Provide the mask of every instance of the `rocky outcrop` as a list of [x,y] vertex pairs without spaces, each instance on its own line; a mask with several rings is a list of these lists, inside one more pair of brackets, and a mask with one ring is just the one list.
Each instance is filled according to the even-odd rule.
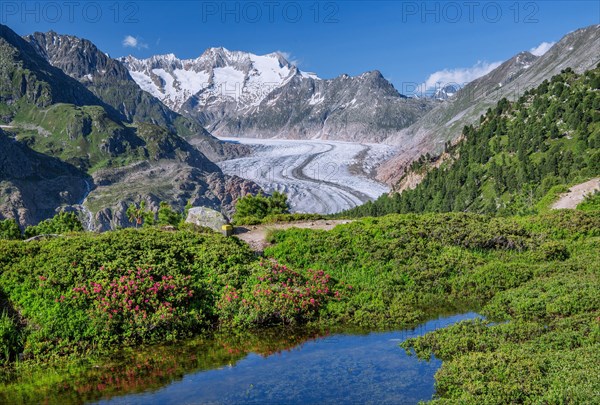
[[157,211],[161,201],[166,201],[176,210],[182,212],[186,205],[209,207],[226,215],[232,214],[236,200],[247,194],[257,194],[261,189],[254,183],[235,176],[227,176],[219,172],[207,173],[187,165],[170,161],[162,161],[152,164],[137,164],[130,167],[112,170],[103,170],[94,174],[94,181],[97,186],[87,198],[86,204],[92,212],[95,212],[93,230],[102,231],[119,227],[134,226],[129,221],[126,214],[127,207],[132,203],[144,201],[150,210]]

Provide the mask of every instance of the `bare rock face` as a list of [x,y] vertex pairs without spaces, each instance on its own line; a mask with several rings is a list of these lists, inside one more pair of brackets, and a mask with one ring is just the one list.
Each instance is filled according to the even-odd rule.
[[221,232],[222,226],[227,224],[228,221],[221,212],[209,208],[203,207],[194,207],[188,210],[188,217],[186,218],[186,222],[201,226],[207,227],[213,229],[214,231]]

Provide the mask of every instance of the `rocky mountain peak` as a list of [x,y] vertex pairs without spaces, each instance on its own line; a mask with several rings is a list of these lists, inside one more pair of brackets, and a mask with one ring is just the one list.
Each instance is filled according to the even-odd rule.
[[70,76],[82,82],[91,82],[104,76],[108,76],[120,80],[131,80],[128,70],[120,63],[98,49],[91,41],[68,35],[60,35],[52,31],[45,33],[39,32],[26,36],[25,39],[35,48],[38,53],[54,66],[59,68]]

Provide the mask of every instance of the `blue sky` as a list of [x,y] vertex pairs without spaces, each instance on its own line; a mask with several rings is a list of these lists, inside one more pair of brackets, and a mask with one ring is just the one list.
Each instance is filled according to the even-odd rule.
[[551,43],[577,28],[600,23],[600,1],[449,1],[394,1],[372,2],[346,1],[250,1],[234,2],[212,1],[76,1],[27,2],[3,0],[0,6],[0,21],[23,35],[36,31],[54,31],[88,38],[104,51],[113,56],[132,54],[137,57],[174,52],[180,58],[196,58],[208,47],[222,46],[232,50],[242,50],[260,54],[283,51],[304,70],[317,73],[321,78],[331,78],[344,73],[354,75],[377,68],[401,91],[428,79],[453,77],[466,80],[493,67],[493,63],[505,60],[522,50],[529,50],[545,42]]

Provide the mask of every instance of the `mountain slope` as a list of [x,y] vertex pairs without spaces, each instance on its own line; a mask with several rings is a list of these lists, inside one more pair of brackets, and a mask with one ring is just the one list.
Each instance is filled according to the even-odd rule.
[[[71,205],[91,206],[90,201],[101,199],[104,205],[94,205],[91,229],[105,230],[111,227],[130,225],[125,215],[126,204],[133,201],[148,200],[154,208],[160,199],[181,210],[188,201],[228,211],[237,197],[248,192],[257,192],[259,188],[254,183],[237,178],[223,175],[219,168],[195,147],[191,145],[169,128],[145,122],[128,123],[121,120],[122,115],[93,94],[81,83],[50,64],[29,43],[4,26],[0,28],[0,113],[11,141],[3,141],[15,151],[29,151],[3,155],[4,167],[20,167],[19,159],[26,161],[35,149],[38,154],[34,157],[45,164],[28,165],[34,171],[27,177],[44,179],[51,161],[63,170],[43,188],[34,181],[24,182],[15,170],[6,171],[2,179],[9,190],[18,190],[2,201],[1,213],[19,218],[21,225],[29,225]],[[65,181],[71,169],[77,171],[70,177],[85,176],[87,183],[74,179],[72,185]],[[36,188],[47,191],[48,197],[42,204],[43,198]],[[202,142],[219,141],[209,136]],[[167,166],[171,168],[168,172],[161,170]]]
[[75,167],[52,157],[36,152],[23,143],[15,141],[0,129],[0,217],[9,217],[17,219],[21,224],[33,224],[54,215],[57,206],[77,204],[85,195],[89,176]]
[[119,112],[123,121],[130,122],[145,122],[165,127],[181,136],[192,138],[199,145],[199,149],[212,160],[217,161],[246,153],[242,148],[223,143],[213,137],[195,120],[186,118],[173,111],[152,95],[141,89],[121,62],[108,56],[88,40],[68,35],[60,35],[52,31],[45,33],[37,32],[24,38],[36,49],[40,56],[44,57],[47,61],[81,83],[96,96]]
[[155,56],[148,59],[140,60],[130,56],[121,59],[136,82],[143,88],[180,113],[198,120],[215,134],[227,136],[310,138],[375,141],[383,139],[414,122],[438,103],[432,100],[417,100],[404,97],[376,70],[356,77],[342,76],[329,80],[321,80],[316,75],[303,72],[278,53],[261,56],[219,48],[210,48],[197,59],[181,60],[172,55]]
[[433,154],[441,153],[446,142],[453,142],[460,136],[463,126],[475,123],[483,113],[504,97],[514,101],[527,90],[533,88],[569,67],[580,73],[596,66],[600,58],[600,25],[595,25],[572,32],[566,35],[542,56],[537,57],[527,52],[520,53],[486,75],[466,85],[453,98],[430,111],[414,124],[386,140],[387,143],[401,146],[402,150],[398,155],[380,167],[377,177],[382,181],[394,186],[413,160],[426,153]]
[[527,91],[515,103],[503,98],[481,118],[478,127],[466,126],[461,139],[455,146],[448,147],[443,159],[420,158],[411,165],[411,173],[422,173],[422,182],[413,189],[409,189],[390,197],[386,195],[375,202],[355,209],[350,215],[380,215],[392,212],[431,212],[464,211],[507,214],[529,214],[546,208],[556,194],[571,185],[600,175],[600,65],[578,76],[570,67],[532,90]]

